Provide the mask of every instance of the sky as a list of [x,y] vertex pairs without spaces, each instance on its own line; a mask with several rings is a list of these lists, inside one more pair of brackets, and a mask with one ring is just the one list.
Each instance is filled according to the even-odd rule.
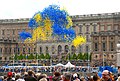
[[109,13],[120,12],[120,0],[0,0],[0,19],[11,19],[28,18],[32,18],[32,17],[36,12],[41,11],[45,8],[48,7],[48,6],[53,4],[60,5],[61,8],[65,8],[69,14],[69,15],[73,16],[71,15],[83,15],[92,14]]

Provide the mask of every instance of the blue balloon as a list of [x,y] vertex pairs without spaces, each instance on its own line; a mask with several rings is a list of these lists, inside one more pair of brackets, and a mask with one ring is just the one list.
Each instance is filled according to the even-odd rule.
[[23,31],[19,33],[20,38],[23,40],[24,40],[28,38],[32,38],[32,35],[28,32]]
[[98,75],[101,79],[102,75],[102,72],[98,72]]

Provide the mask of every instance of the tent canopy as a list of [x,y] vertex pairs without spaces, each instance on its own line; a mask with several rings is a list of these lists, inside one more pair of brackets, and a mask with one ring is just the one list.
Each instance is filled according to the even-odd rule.
[[63,63],[59,63],[54,66],[66,66],[62,64]]
[[69,62],[64,66],[67,67],[75,67],[75,65],[74,65]]

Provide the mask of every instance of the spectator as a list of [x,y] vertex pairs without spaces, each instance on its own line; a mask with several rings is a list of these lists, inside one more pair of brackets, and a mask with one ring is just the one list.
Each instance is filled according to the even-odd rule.
[[105,81],[112,81],[112,79],[110,77],[110,72],[108,70],[104,70],[102,73],[102,80]]
[[7,81],[16,81],[12,79],[12,72],[8,72],[7,75]]
[[28,70],[28,75],[26,79],[24,80],[27,81],[37,81],[37,77],[36,79],[34,72],[30,70],[29,72]]

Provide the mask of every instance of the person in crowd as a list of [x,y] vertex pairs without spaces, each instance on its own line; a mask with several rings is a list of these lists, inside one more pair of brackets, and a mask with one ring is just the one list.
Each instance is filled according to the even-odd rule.
[[16,74],[15,81],[24,81],[26,80],[22,79],[21,74]]
[[6,80],[3,81],[16,81],[12,79],[12,72],[8,72],[7,75],[7,76]]
[[110,72],[108,70],[104,70],[102,73],[102,77],[101,80],[104,81],[112,81],[111,77],[110,76]]
[[61,77],[61,74],[59,72],[55,72],[53,77],[52,80],[55,81],[60,81]]
[[67,73],[64,75],[64,77],[63,81],[71,81],[71,74]]
[[80,80],[79,77],[80,79],[79,74],[75,73],[74,73],[71,78],[72,81],[80,81]]
[[98,72],[94,73],[93,78],[92,76],[93,81],[101,81],[100,77],[99,77],[97,73]]
[[43,78],[38,81],[49,81],[45,78]]
[[30,70],[29,72],[28,70],[28,75],[25,80],[26,81],[37,81],[37,77],[36,77],[34,72]]

